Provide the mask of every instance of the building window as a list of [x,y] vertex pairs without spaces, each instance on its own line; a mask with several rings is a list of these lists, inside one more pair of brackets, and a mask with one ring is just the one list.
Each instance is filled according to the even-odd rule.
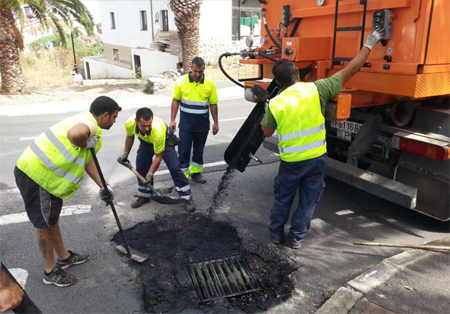
[[113,49],[113,56],[112,60],[120,61],[119,50],[117,49]]
[[261,22],[261,3],[257,0],[250,0],[246,1],[232,0],[232,40],[239,40],[249,35],[260,36]]
[[114,12],[110,12],[110,17],[111,29],[116,29],[115,20]]
[[147,23],[147,15],[146,11],[140,11],[141,28],[142,31],[146,31],[148,30]]
[[162,23],[161,27],[163,28],[160,30],[165,31],[169,31],[169,25],[168,10],[161,10]]

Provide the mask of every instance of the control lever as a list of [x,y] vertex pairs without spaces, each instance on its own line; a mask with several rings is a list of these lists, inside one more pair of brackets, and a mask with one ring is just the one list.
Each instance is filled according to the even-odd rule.
[[249,159],[250,158],[261,164],[263,164],[263,161],[261,160],[256,156],[251,153],[249,153],[248,157],[249,155]]

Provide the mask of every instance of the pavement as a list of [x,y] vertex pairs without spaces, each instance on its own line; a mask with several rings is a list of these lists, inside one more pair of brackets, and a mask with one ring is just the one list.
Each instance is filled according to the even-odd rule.
[[[444,252],[439,252],[427,250],[413,249],[387,258],[372,268],[349,281],[335,292],[315,314],[353,314],[426,313],[450,313],[450,307],[450,251]],[[450,237],[429,243],[431,245],[450,246]],[[433,294],[428,293],[432,290]]]

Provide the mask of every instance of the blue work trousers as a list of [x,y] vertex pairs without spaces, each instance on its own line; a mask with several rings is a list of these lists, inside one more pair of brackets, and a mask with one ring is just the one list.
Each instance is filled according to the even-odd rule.
[[[192,163],[195,167],[197,171],[191,173],[191,177],[195,177],[201,175],[201,172],[203,169],[203,157],[204,149],[208,135],[209,131],[203,132],[194,132],[184,131],[180,129],[179,134],[180,144],[179,142],[178,151],[179,159],[182,171],[186,174],[190,173],[189,172],[190,166],[191,148],[193,148]],[[197,172],[200,168],[200,172]]]
[[301,241],[305,237],[310,225],[315,206],[322,196],[325,185],[324,180],[325,173],[327,166],[328,156],[325,154],[319,157],[294,163],[281,161],[278,174],[274,181],[274,188],[275,202],[271,210],[270,217],[271,221],[269,229],[272,237],[284,236],[284,226],[288,221],[291,207],[297,190],[299,191],[299,203],[291,219],[291,226],[289,234],[289,241],[293,243]]
[[[163,159],[170,173],[175,185],[176,190],[181,198],[188,200],[191,198],[191,189],[187,178],[181,170],[179,160],[175,148],[171,146],[166,146],[164,152]],[[140,144],[137,154],[136,163],[136,170],[144,177],[146,176],[152,164],[154,155],[154,149],[152,144],[144,141],[139,138]],[[142,198],[148,200],[151,198],[151,191],[149,187],[143,185],[141,181],[138,179],[139,188],[138,189],[138,198]]]

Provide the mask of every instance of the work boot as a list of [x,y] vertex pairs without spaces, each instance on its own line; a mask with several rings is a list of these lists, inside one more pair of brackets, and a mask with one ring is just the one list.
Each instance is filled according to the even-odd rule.
[[142,206],[143,204],[151,202],[150,201],[149,199],[139,198],[131,204],[131,207],[134,208],[138,208]]
[[76,281],[76,280],[75,276],[66,273],[64,270],[57,266],[56,265],[50,273],[48,273],[44,272],[44,276],[43,280],[44,284],[51,284],[55,285],[59,287],[65,287],[73,285]]
[[73,252],[69,250],[70,256],[65,260],[57,260],[56,265],[57,266],[63,269],[66,269],[73,265],[77,265],[82,264],[88,261],[89,259],[89,255],[87,254],[80,254]]
[[195,211],[196,207],[194,201],[191,196],[191,198],[189,200],[185,200],[185,210],[190,213]]
[[283,236],[281,235],[277,236],[271,236],[272,242],[275,244],[281,244],[283,241]]
[[301,241],[297,241],[299,242],[290,242],[290,245],[291,249],[300,249],[301,247]]
[[201,174],[200,174],[196,176],[192,176],[191,180],[197,183],[201,184],[205,184],[207,182],[206,179],[205,180]]

